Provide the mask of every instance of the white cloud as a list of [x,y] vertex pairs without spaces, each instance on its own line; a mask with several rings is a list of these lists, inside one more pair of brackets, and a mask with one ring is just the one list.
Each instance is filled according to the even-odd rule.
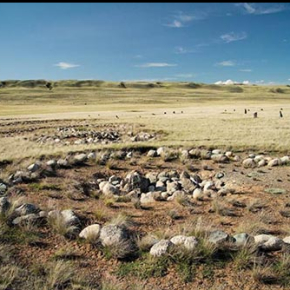
[[232,85],[237,84],[250,85],[250,82],[247,80],[246,80],[242,82],[233,81],[230,79],[229,79],[225,81],[219,81],[215,82],[215,84],[220,85]]
[[278,4],[280,5],[265,6],[265,4],[263,5],[264,6],[251,3],[252,4],[246,3],[239,3],[235,5],[241,7],[242,7],[243,11],[248,14],[261,15],[265,14],[269,14],[278,13],[286,10],[287,9],[284,5]]
[[183,23],[177,20],[175,20],[171,23],[167,24],[164,25],[170,27],[179,28],[184,27]]
[[290,81],[290,78],[287,80]]
[[230,33],[224,34],[219,37],[225,42],[228,43],[236,41],[242,40],[247,38],[247,33],[244,32],[240,33],[236,33],[232,32]]
[[176,74],[175,76],[178,78],[191,78],[195,77],[195,75],[193,74],[188,73],[190,74]]
[[183,54],[192,53],[195,51],[190,49],[189,49],[179,46],[177,47],[175,47],[175,53],[178,54]]
[[266,82],[264,80],[260,80],[255,82],[257,84],[262,84]]
[[61,68],[62,69],[68,69],[78,67],[81,65],[78,65],[70,63],[62,62],[58,62],[60,63],[53,65],[56,66],[57,66]]
[[252,72],[252,69],[241,69],[238,71],[245,72]]
[[173,16],[173,20],[169,23],[164,25],[168,27],[179,28],[187,26],[188,23],[197,20],[201,20],[206,18],[208,14],[202,11],[198,11],[193,14],[185,14],[184,12],[180,11]]
[[137,55],[135,55],[134,58],[141,59],[139,58],[143,58],[143,56],[139,54]]
[[237,64],[233,61],[229,60],[225,61],[223,61],[215,64],[218,66],[222,66],[227,67],[235,66]]
[[136,65],[134,66],[137,67],[146,68],[157,67],[172,67],[177,66],[177,64],[163,63],[144,63],[146,64]]

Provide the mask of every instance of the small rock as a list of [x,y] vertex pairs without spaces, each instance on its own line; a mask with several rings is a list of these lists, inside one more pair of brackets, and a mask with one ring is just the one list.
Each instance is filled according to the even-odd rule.
[[222,231],[218,230],[214,230],[216,231],[211,232],[208,238],[208,241],[212,243],[217,244],[228,241],[230,240],[230,236],[226,233]]
[[27,167],[27,170],[31,171],[29,172],[34,172],[38,170],[40,167],[40,165],[36,163],[34,163]]
[[87,155],[84,153],[80,153],[82,154],[78,154],[74,156],[74,164],[83,164],[87,159]]
[[95,160],[96,158],[96,156],[95,152],[91,152],[87,155],[87,159],[91,160]]
[[272,159],[268,164],[269,167],[272,167],[281,165],[281,163],[282,163],[280,159],[276,158],[274,159]]
[[89,226],[88,226],[81,231],[79,235],[80,238],[89,239],[91,241],[97,241],[100,235],[101,227],[99,224],[94,224]]
[[39,212],[39,208],[37,207],[33,204],[26,203],[24,204],[23,204],[16,208],[14,212],[18,215],[22,216],[31,214]]
[[171,241],[163,239],[164,240],[161,240],[152,246],[150,250],[150,255],[157,257],[159,257],[167,253],[170,248],[173,245]]
[[46,162],[47,167],[48,166],[55,167],[57,164],[56,160],[53,159]]
[[6,191],[7,190],[7,186],[3,183],[0,182],[0,194],[4,194]]
[[154,196],[153,192],[150,192],[146,193],[142,193],[140,199],[141,204],[143,204],[155,202]]
[[198,200],[202,198],[203,196],[203,192],[201,188],[196,188],[193,192],[192,196],[193,196],[194,199]]
[[244,160],[243,163],[242,162],[244,168],[254,168],[256,165],[255,161],[251,158],[248,158]]
[[10,207],[10,203],[6,197],[0,197],[0,215],[4,214],[9,208]]
[[234,243],[238,246],[244,246],[250,241],[252,237],[250,236],[246,233],[239,233],[241,234],[237,234],[233,236],[234,240]]
[[147,154],[148,157],[156,157],[157,155],[157,154],[156,150],[149,150]]
[[108,182],[101,188],[103,189],[101,189],[104,195],[107,196],[118,195],[119,193],[119,189],[115,186]]

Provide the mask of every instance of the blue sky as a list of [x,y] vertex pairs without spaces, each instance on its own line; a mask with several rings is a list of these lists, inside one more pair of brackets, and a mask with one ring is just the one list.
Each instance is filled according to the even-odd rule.
[[246,81],[263,84],[274,83],[290,84],[290,3],[113,3],[0,3],[0,80],[15,79],[45,79],[49,80],[72,79],[93,79],[119,81],[139,80],[186,81],[213,83],[230,79],[239,82]]

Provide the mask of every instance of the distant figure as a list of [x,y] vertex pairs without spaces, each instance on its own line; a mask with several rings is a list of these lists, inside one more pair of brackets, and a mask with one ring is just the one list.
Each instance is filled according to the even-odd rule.
[[173,111],[173,114],[175,114],[175,111]]
[[119,118],[116,114],[116,118],[119,119]]
[[244,113],[247,114],[247,109],[246,110],[245,108]]
[[283,116],[282,111],[280,111],[279,114],[280,114],[280,118],[284,117]]
[[235,112],[237,110],[234,109],[233,111]]
[[87,103],[84,104],[87,105]]
[[263,111],[263,108],[261,108],[261,111]]
[[227,112],[226,108],[224,111]]
[[280,108],[281,112],[283,109],[284,108]]
[[250,111],[250,109],[247,110]]
[[152,115],[155,115],[155,113],[152,113]]
[[256,118],[257,118],[257,112],[254,112],[253,117]]
[[126,88],[126,86],[124,82],[121,82],[119,85],[119,87],[124,88]]
[[52,88],[52,83],[48,82],[47,84],[46,82],[46,87],[50,90],[52,90],[53,86]]
[[163,113],[166,114],[166,112]]

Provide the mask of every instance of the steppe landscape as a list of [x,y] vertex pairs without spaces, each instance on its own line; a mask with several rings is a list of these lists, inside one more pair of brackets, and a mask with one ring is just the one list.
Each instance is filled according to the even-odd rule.
[[114,82],[87,80],[48,81],[44,80],[10,81],[1,81],[0,97],[0,289],[96,289],[109,290],[224,289],[290,289],[290,169],[290,85],[221,85],[192,82]]

